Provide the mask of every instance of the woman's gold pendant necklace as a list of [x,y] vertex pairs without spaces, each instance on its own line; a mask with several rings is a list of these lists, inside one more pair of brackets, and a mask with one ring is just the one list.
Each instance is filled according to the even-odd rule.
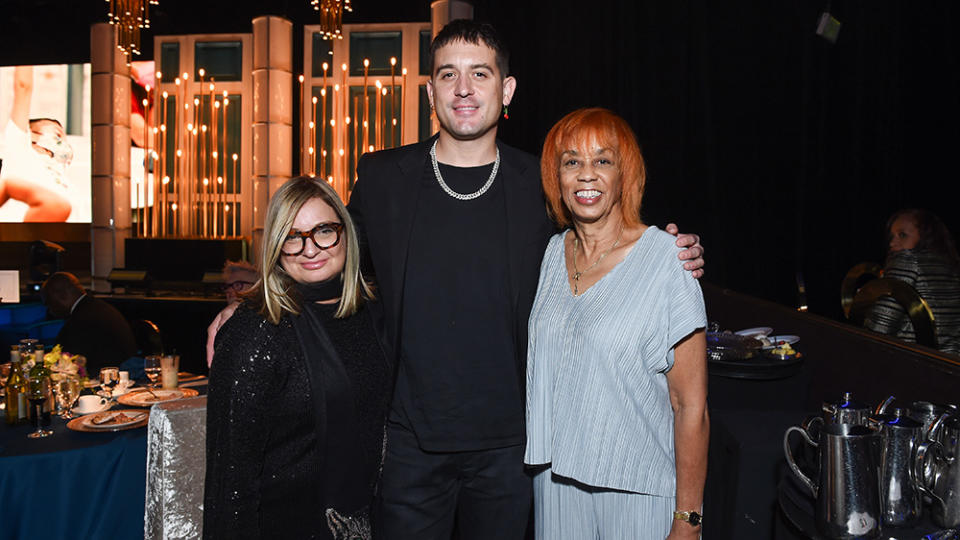
[[595,267],[610,253],[619,245],[621,238],[623,227],[621,224],[616,241],[609,249],[602,253],[596,261],[583,271],[579,271],[577,267],[577,259],[579,243],[579,240],[575,233],[573,259],[574,273],[571,277],[574,282],[574,295],[579,297],[579,281],[583,274],[590,271]]

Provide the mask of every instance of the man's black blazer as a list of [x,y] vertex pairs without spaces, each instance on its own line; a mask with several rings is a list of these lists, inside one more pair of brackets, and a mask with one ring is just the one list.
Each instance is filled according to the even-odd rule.
[[57,338],[57,342],[65,352],[84,355],[87,359],[87,370],[90,377],[96,378],[100,368],[106,366],[118,366],[137,352],[137,345],[132,331],[127,321],[118,310],[106,302],[88,294],[81,299],[67,319]]
[[[435,140],[435,136],[424,142],[364,155],[358,164],[358,177],[348,207],[359,232],[365,274],[369,279],[371,272],[386,311],[386,336],[397,354],[401,349],[399,339],[409,243],[425,167],[429,167],[429,151]],[[513,321],[520,381],[524,382],[527,339],[527,322],[536,292],[541,261],[547,244],[555,229],[547,215],[542,192],[538,158],[497,141],[501,156],[498,182],[503,181],[507,237],[507,260],[503,263],[509,266],[509,283],[513,309]]]

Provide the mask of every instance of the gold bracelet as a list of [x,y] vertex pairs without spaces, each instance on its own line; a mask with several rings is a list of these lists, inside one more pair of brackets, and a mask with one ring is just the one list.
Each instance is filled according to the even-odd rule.
[[683,521],[688,523],[694,527],[702,525],[702,515],[695,511],[675,511],[673,514],[674,520],[678,520]]

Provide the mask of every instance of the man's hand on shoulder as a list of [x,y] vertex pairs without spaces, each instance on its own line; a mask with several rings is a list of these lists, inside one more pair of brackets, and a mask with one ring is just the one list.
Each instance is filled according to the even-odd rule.
[[241,302],[231,302],[224,309],[219,312],[213,321],[208,327],[207,332],[206,353],[208,369],[212,364],[214,353],[214,345],[217,334],[219,330],[234,313]]
[[676,246],[686,248],[678,254],[678,258],[685,261],[684,266],[686,270],[691,271],[693,277],[698,279],[702,277],[704,273],[704,266],[705,262],[703,256],[704,252],[704,248],[700,243],[700,239],[698,235],[694,234],[680,234],[676,224],[670,223],[665,227],[666,232],[677,237]]

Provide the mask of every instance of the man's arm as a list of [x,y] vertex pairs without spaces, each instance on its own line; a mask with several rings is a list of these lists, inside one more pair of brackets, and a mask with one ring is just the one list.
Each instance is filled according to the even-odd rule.
[[685,249],[678,254],[678,258],[685,261],[684,268],[692,273],[693,277],[699,279],[704,275],[704,266],[705,262],[703,256],[704,252],[704,248],[700,243],[700,239],[698,235],[694,234],[679,234],[679,230],[676,224],[671,223],[666,226],[665,230],[670,234],[677,236],[676,245]]
[[215,343],[216,337],[221,327],[232,317],[240,302],[230,302],[224,309],[220,311],[212,322],[208,327],[207,332],[206,353],[206,357],[208,368],[212,366],[215,350]]

